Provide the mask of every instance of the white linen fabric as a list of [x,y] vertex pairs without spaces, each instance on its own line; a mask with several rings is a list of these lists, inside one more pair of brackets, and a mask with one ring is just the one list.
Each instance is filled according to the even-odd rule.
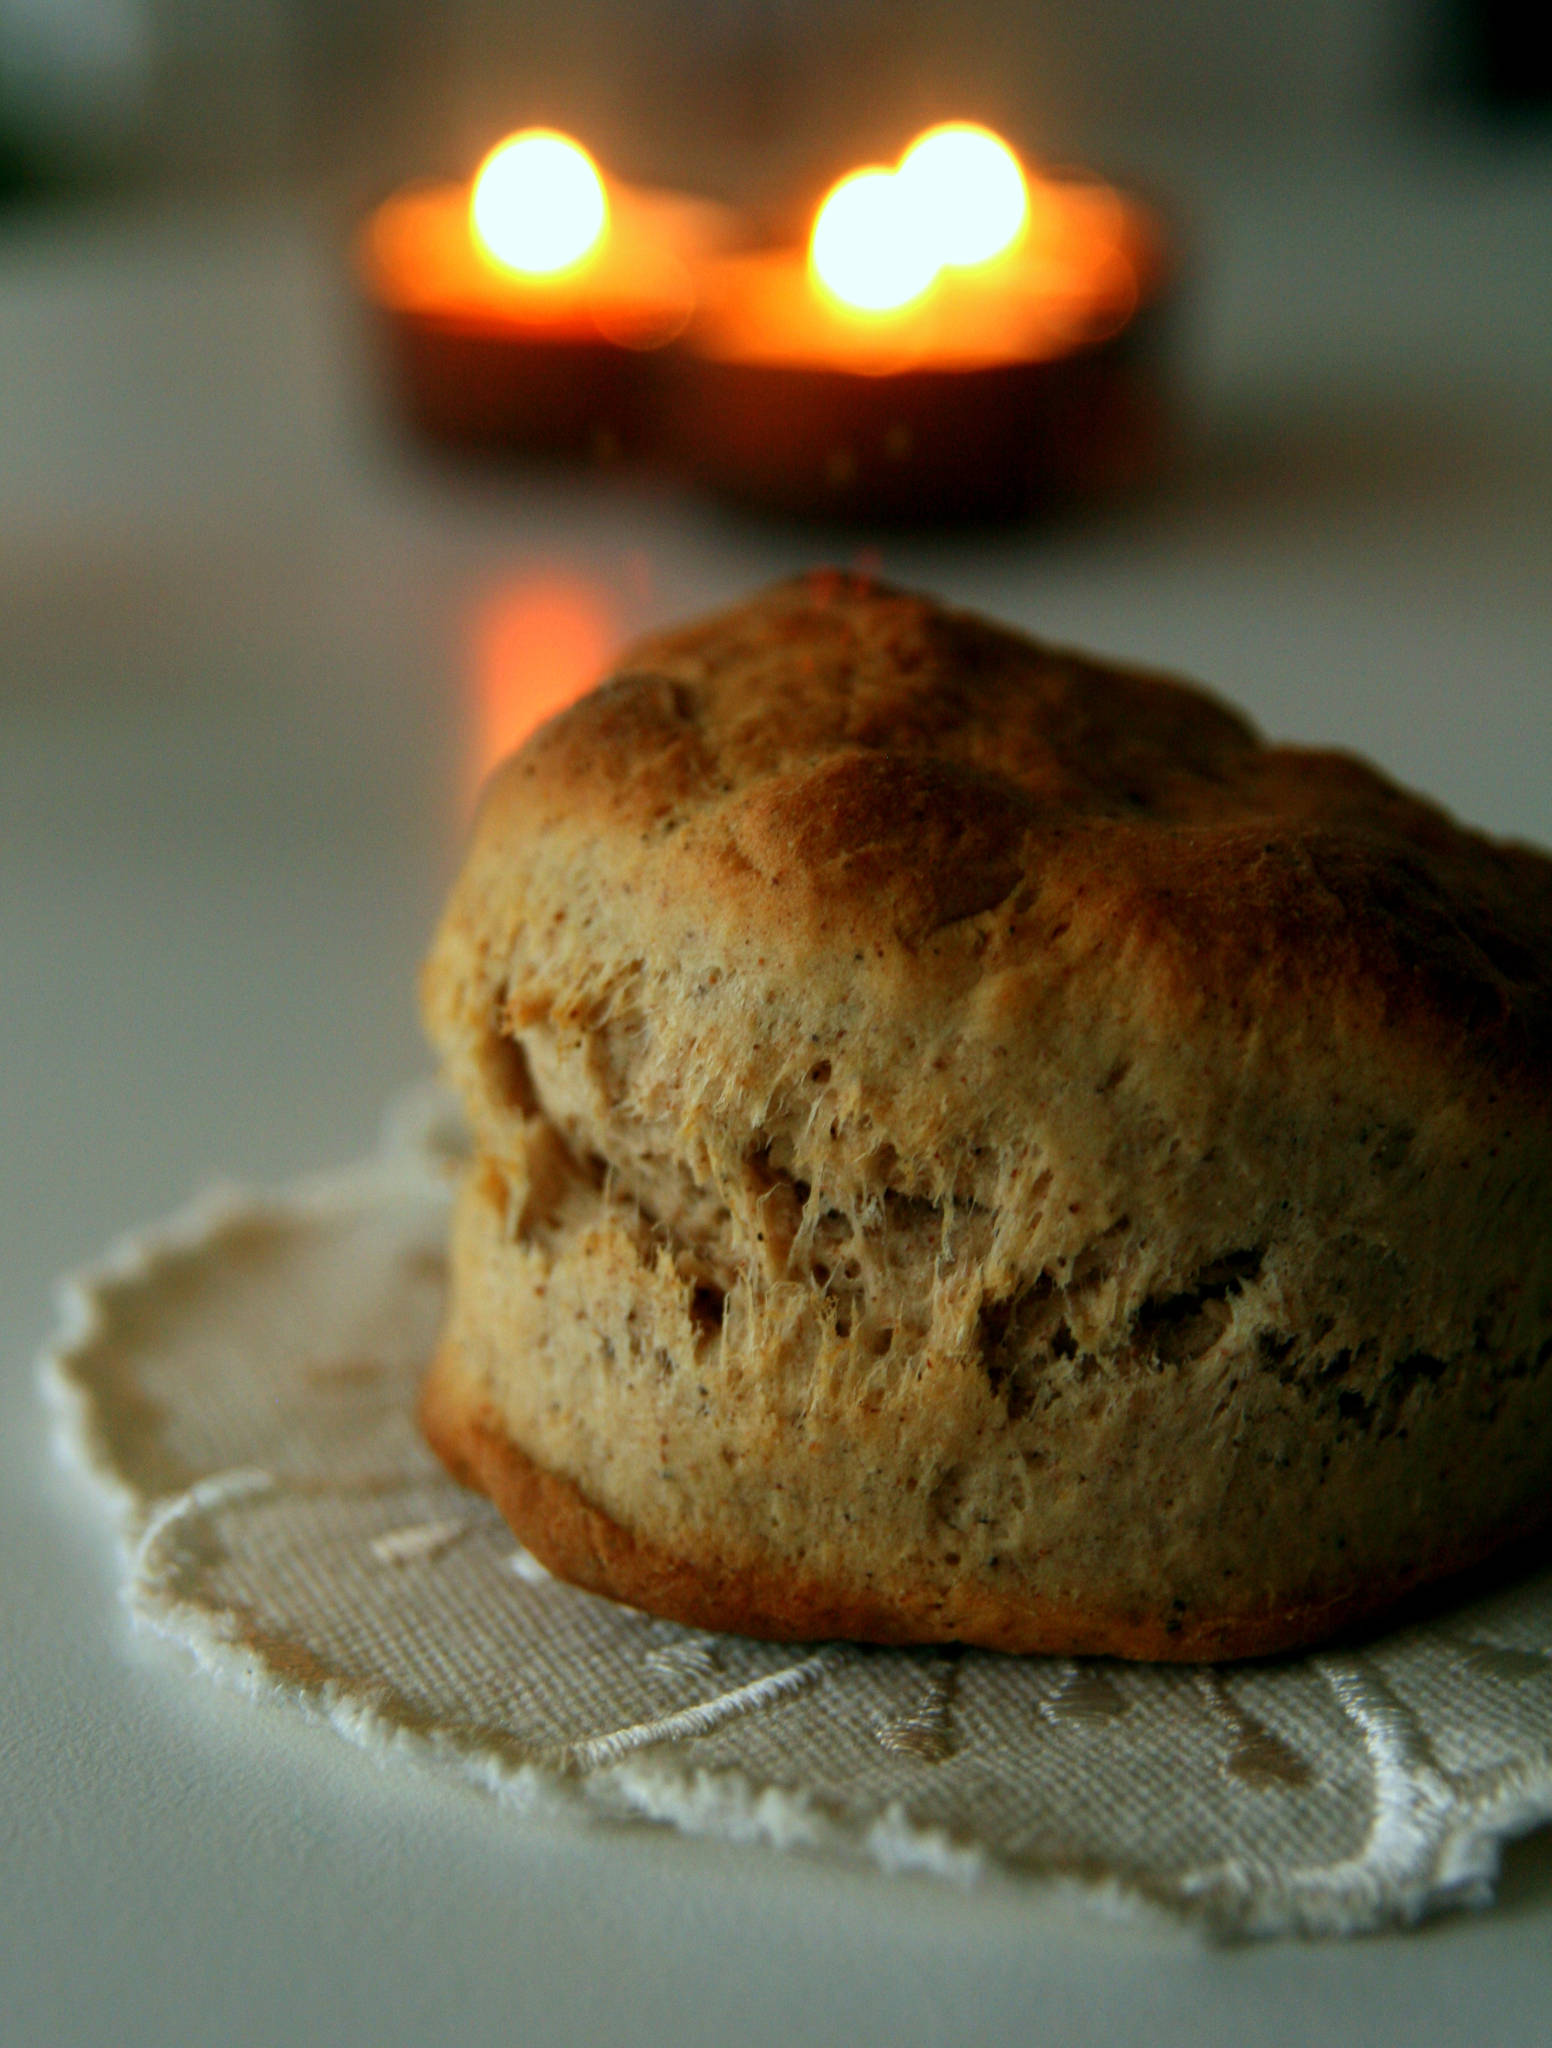
[[449,1481],[416,1434],[412,1404],[442,1313],[446,1216],[459,1139],[440,1098],[429,1092],[400,1108],[374,1161],[268,1198],[224,1192],[118,1247],[98,1270],[65,1284],[61,1330],[44,1364],[68,1448],[111,1489],[123,1518],[128,1598],[139,1621],[181,1642],[215,1675],[323,1716],[360,1743],[441,1763],[521,1809],[564,1798],[589,1810],[977,1883],[1066,1882],[1101,1904],[1185,1915],[1210,1934],[1354,1933],[1489,1899],[1503,1841],[1552,1817],[1552,1571],[1375,1642],[1292,1658],[1212,1669],[751,1641],[679,1628],[559,1584],[518,1546],[490,1505]]

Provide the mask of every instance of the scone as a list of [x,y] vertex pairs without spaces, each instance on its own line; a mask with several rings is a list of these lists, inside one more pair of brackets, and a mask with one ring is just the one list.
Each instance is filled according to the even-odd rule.
[[1049,648],[877,583],[831,575],[785,584],[715,619],[641,643],[603,687],[543,728],[494,778],[424,978],[429,1027],[467,1106],[477,1152],[455,1216],[451,1313],[421,1412],[450,1469],[491,1494],[531,1552],[564,1579],[688,1624],[765,1635],[1181,1659],[1241,1657],[1308,1643],[1540,1529],[1552,1516],[1552,860],[1469,832],[1348,756],[1264,745],[1244,719],[1194,688]]

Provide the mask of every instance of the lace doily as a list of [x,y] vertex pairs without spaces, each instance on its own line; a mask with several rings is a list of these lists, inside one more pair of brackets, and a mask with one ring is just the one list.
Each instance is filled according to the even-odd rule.
[[99,1270],[66,1284],[63,1329],[45,1365],[69,1445],[118,1497],[132,1611],[225,1679],[323,1715],[355,1740],[435,1758],[518,1808],[564,1797],[603,1812],[668,1821],[688,1831],[845,1855],[964,1880],[1066,1878],[1104,1902],[1164,1907],[1219,1933],[1354,1932],[1489,1898],[1503,1841],[1552,1817],[1552,1572],[1365,1648],[1215,1670],[818,1645],[772,1645],[687,1631],[554,1582],[514,1541],[492,1508],[448,1481],[414,1432],[412,1399],[439,1321],[452,1139],[430,1106],[406,1119],[370,1164],[264,1199],[225,1193],[119,1247]]

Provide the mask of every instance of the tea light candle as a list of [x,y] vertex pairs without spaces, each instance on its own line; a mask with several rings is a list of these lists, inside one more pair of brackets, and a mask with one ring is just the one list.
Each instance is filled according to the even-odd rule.
[[464,444],[607,457],[641,448],[656,412],[656,353],[683,331],[694,311],[696,266],[734,239],[733,217],[712,203],[608,179],[579,143],[554,131],[535,129],[509,136],[488,155],[469,185],[427,184],[394,193],[367,220],[358,245],[358,268],[366,294],[380,315],[391,373],[408,416],[422,431]]
[[951,123],[922,135],[893,167],[873,166],[843,178],[818,209],[807,252],[788,248],[727,257],[713,266],[703,305],[679,349],[684,365],[673,395],[674,446],[689,472],[725,495],[787,512],[890,521],[930,521],[1001,515],[1136,480],[1151,464],[1161,435],[1155,340],[1164,276],[1162,236],[1139,204],[1093,179],[1028,176],[1004,141],[974,124]]

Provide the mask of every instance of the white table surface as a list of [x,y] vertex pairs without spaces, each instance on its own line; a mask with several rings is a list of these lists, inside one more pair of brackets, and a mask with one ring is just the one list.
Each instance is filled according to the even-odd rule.
[[[425,1069],[411,1000],[414,967],[456,855],[478,743],[480,673],[558,603],[584,642],[715,603],[836,549],[824,538],[737,521],[658,488],[461,474],[396,444],[373,405],[331,226],[315,207],[0,220],[0,1782],[0,2040],[9,2043],[693,2043],[1030,2041],[1527,2043],[1552,2037],[1552,1837],[1515,1848],[1495,1910],[1365,1942],[1210,1949],[1174,1930],[1115,1925],[1048,1894],[974,1894],[634,1829],[526,1824],[411,1766],[383,1768],[322,1729],[222,1692],[128,1626],[107,1517],[52,1457],[30,1363],[48,1328],[50,1278],[218,1175],[264,1182],[365,1150],[386,1097]],[[1489,828],[1552,842],[1552,159],[1438,153],[1182,177],[1197,276],[1181,327],[1193,422],[1177,477],[1156,499],[1115,517],[987,538],[883,543],[883,569],[1046,634],[1195,673],[1241,701],[1274,733],[1356,746]]]

